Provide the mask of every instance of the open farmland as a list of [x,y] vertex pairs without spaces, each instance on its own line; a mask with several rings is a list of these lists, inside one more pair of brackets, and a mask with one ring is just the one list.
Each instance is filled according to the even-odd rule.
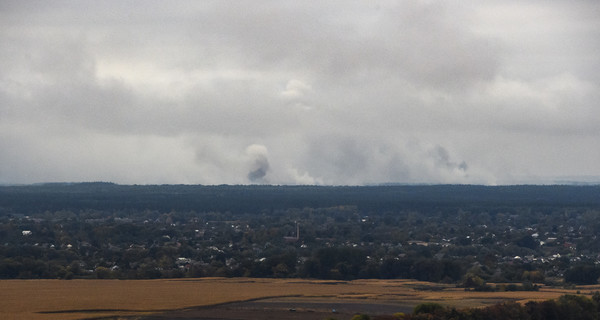
[[564,294],[574,294],[578,290],[585,295],[599,288],[589,286],[571,290],[554,288],[543,288],[537,292],[467,292],[462,289],[436,284],[406,280],[367,280],[345,281],[324,281],[289,279],[264,279],[242,278],[233,279],[217,278],[197,279],[143,280],[0,280],[0,308],[3,319],[75,319],[117,316],[141,316],[153,314],[163,314],[179,310],[235,302],[252,301],[289,302],[291,307],[296,302],[306,303],[312,300],[321,303],[328,301],[339,304],[398,304],[398,308],[409,308],[423,301],[430,301],[458,307],[487,305],[506,300],[520,301],[552,299]]

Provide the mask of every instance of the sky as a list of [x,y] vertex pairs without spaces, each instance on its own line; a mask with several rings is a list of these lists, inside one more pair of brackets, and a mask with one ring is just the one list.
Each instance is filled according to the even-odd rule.
[[366,185],[384,183],[501,184],[544,183],[569,180],[600,181],[600,1],[280,1],[0,1],[0,185],[52,182],[107,181],[124,184],[281,184]]

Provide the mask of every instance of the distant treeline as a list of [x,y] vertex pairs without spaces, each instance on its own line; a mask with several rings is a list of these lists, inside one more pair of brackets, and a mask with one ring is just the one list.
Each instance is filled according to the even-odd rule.
[[418,209],[494,206],[501,207],[529,206],[530,207],[583,206],[596,208],[600,207],[600,186],[581,186],[559,185],[544,186],[528,185],[504,186],[456,185],[402,185],[380,186],[282,186],[260,185],[223,185],[215,186],[193,185],[119,185],[111,183],[95,182],[91,183],[57,183],[17,186],[0,186],[0,214],[17,213],[26,214],[34,212],[65,210],[146,210],[249,213],[261,213],[292,208],[313,208],[352,205],[365,212],[382,212],[413,208]]
[[[392,316],[387,316],[374,317],[375,320],[379,319],[414,320],[452,320],[456,319],[465,320],[591,320],[600,319],[600,295],[597,291],[592,297],[588,297],[579,295],[564,295],[555,300],[539,301],[530,301],[523,305],[516,302],[506,302],[482,308],[468,308],[459,310],[455,308],[444,307],[436,303],[424,303],[416,306],[413,313],[406,315],[399,313]],[[352,319],[371,319],[364,314],[361,318],[357,317]]]

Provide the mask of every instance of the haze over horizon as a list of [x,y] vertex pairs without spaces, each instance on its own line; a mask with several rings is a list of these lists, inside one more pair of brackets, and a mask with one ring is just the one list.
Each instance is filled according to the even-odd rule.
[[121,184],[292,184],[357,185],[386,183],[495,184],[578,182],[600,183],[600,1],[497,1],[491,0],[454,3],[427,1],[366,1],[362,2],[234,1],[2,1],[0,7],[0,184],[25,184],[43,182],[109,181]]

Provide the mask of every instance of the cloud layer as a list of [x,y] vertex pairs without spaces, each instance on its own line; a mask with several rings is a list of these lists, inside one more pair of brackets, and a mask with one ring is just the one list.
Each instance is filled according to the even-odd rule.
[[561,176],[600,176],[600,108],[600,4],[596,1],[565,2],[469,1],[457,5],[420,1],[329,2],[307,5],[297,1],[211,2],[53,2],[22,1],[0,4],[0,179],[0,183],[27,183],[47,181],[112,181],[120,183],[287,184],[456,183],[535,183]]

